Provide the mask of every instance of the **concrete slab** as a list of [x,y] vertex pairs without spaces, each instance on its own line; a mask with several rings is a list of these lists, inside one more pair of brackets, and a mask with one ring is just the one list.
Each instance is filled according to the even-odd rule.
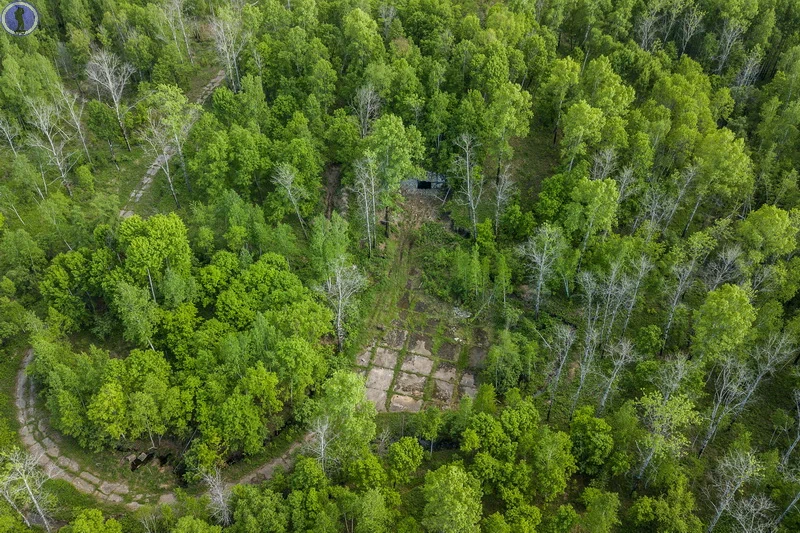
[[454,383],[456,382],[457,373],[457,369],[454,365],[447,363],[441,363],[437,368],[432,376],[438,380]]
[[391,384],[393,376],[393,371],[385,368],[373,367],[369,372],[366,382],[366,387],[368,388],[386,391]]
[[368,348],[360,353],[356,358],[356,365],[364,367],[368,366],[372,356],[372,349]]
[[459,388],[461,397],[468,396],[474,399],[477,394],[477,388],[475,384],[475,378],[474,374],[470,373],[464,373],[461,378]]
[[88,472],[85,471],[80,474],[80,478],[81,477],[94,485],[99,485],[101,482],[101,480],[92,474]]
[[[59,458],[61,456],[61,452],[58,446],[53,443],[50,441],[52,445],[47,447],[45,451],[46,455],[47,455],[52,458],[55,459]],[[44,440],[48,440],[50,439],[46,439]]]
[[80,472],[80,465],[75,461],[64,456],[60,456],[56,461],[57,464],[63,468],[70,470],[74,472]]
[[433,398],[445,404],[450,404],[454,395],[455,384],[449,382],[436,379],[434,381]]
[[437,356],[443,359],[447,360],[451,362],[455,362],[458,360],[461,348],[461,344],[456,343],[452,342],[444,342],[439,348],[437,352]]
[[386,412],[386,407],[387,391],[378,389],[366,388],[366,396],[368,400],[375,404],[376,411],[381,412]]
[[440,321],[437,319],[431,319],[426,322],[423,330],[426,334],[432,337],[436,334]]
[[373,364],[376,366],[392,369],[394,369],[397,363],[398,356],[398,352],[384,347],[377,347],[373,360]]
[[413,354],[409,354],[403,362],[401,367],[402,371],[426,375],[429,375],[433,366],[433,360],[421,355]]
[[426,356],[431,356],[432,339],[427,336],[416,333],[411,336],[408,349],[412,352]]
[[488,354],[488,348],[481,346],[472,346],[469,351],[469,366],[473,368],[479,368],[483,366],[483,362]]
[[415,399],[407,396],[399,395],[393,395],[390,401],[389,412],[419,412],[422,406],[422,399]]
[[426,377],[408,373],[400,372],[395,384],[394,391],[400,394],[417,398],[422,398],[424,391]]
[[386,335],[383,340],[383,344],[389,347],[398,351],[402,349],[408,336],[408,331],[400,329],[391,329]]
[[86,481],[78,477],[77,477],[72,480],[72,483],[78,490],[87,494],[91,494],[95,491],[95,487]]

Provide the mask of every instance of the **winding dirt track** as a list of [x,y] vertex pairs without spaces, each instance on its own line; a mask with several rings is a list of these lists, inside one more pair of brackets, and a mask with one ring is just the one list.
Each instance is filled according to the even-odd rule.
[[[34,382],[27,376],[27,367],[33,361],[34,353],[32,349],[27,349],[17,376],[15,390],[15,402],[20,429],[21,440],[29,452],[51,477],[67,481],[79,491],[109,503],[123,504],[130,510],[135,510],[146,504],[168,504],[176,502],[176,495],[171,491],[167,490],[157,493],[136,493],[125,481],[116,481],[104,480],[99,473],[62,454],[58,444],[63,443],[63,437],[56,431],[49,428],[47,414],[36,407],[36,390]],[[235,484],[249,484],[260,483],[271,478],[277,468],[288,470],[293,464],[296,453],[308,438],[307,436],[293,444],[284,454],[266,463],[239,479]]]
[[[34,353],[32,349],[27,349],[17,376],[15,391],[15,402],[20,429],[19,433],[24,446],[51,477],[67,481],[79,491],[110,503],[123,504],[130,510],[135,510],[143,505],[159,503],[164,504],[176,502],[176,495],[168,490],[157,493],[137,493],[125,482],[104,480],[99,473],[62,454],[58,444],[63,443],[63,437],[49,427],[47,414],[36,408],[36,386],[27,375],[27,367],[33,361]],[[307,439],[307,436],[293,444],[284,454],[262,465],[238,480],[235,484],[246,484],[259,483],[270,478],[278,467],[289,469],[293,464],[295,454]],[[149,168],[142,180],[130,195],[127,205],[118,213],[121,218],[129,218],[133,213],[133,205],[138,202],[151,185],[161,162],[158,158]],[[195,103],[202,104],[225,79],[225,73],[222,69],[203,89]]]
[[[162,156],[158,156],[148,169],[138,186],[132,191],[125,207],[120,211],[119,216],[124,219],[133,215],[133,208],[135,203],[137,203],[152,184],[155,176],[159,172],[160,168]],[[220,70],[216,75],[203,89],[195,103],[202,105],[215,89],[220,86],[225,79],[225,70]],[[170,150],[168,159],[172,157],[174,150]]]

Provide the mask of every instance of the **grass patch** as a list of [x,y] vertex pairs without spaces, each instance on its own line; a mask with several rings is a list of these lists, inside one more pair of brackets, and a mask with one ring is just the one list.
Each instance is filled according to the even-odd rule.
[[518,185],[521,199],[521,207],[526,210],[532,208],[540,190],[542,181],[548,177],[554,174],[559,162],[558,147],[553,145],[552,138],[552,132],[545,129],[540,126],[534,126],[527,137],[519,139],[514,139],[511,143],[514,150],[514,155],[511,165],[512,176]]
[[232,482],[237,481],[262,465],[282,456],[289,450],[294,443],[302,437],[304,433],[303,428],[293,425],[285,428],[275,437],[269,441],[259,453],[249,457],[230,465],[225,468],[224,475],[225,479]]

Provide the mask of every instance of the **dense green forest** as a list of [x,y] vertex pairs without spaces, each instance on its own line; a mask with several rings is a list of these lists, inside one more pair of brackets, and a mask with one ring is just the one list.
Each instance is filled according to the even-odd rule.
[[38,0],[39,27],[28,36],[0,33],[0,533],[62,529],[68,533],[363,533],[800,532],[800,187],[800,4],[795,0],[374,0]]

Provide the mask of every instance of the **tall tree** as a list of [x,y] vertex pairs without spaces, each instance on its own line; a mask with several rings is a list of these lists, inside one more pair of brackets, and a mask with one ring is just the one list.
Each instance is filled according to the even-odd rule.
[[458,176],[459,192],[462,202],[467,206],[471,225],[471,233],[473,240],[477,239],[477,224],[478,210],[483,192],[484,179],[481,169],[477,164],[477,155],[476,151],[478,144],[474,138],[469,133],[461,133],[453,143],[458,149],[454,164],[454,174]]
[[[30,144],[44,153],[49,164],[58,172],[57,179],[65,188],[70,196],[72,195],[71,189],[72,185],[69,179],[68,175],[76,161],[76,153],[70,149],[69,144],[71,139],[61,127],[61,113],[57,106],[41,100],[28,99],[27,101],[30,112],[29,117],[30,122],[38,132],[30,138]],[[47,187],[45,181],[45,192]]]
[[557,324],[554,328],[552,339],[548,345],[553,356],[551,367],[548,377],[549,402],[546,420],[549,421],[563,371],[569,359],[571,349],[576,339],[576,330],[570,326],[563,324]]
[[377,209],[379,202],[380,183],[377,173],[377,164],[373,154],[366,152],[363,158],[359,159],[354,166],[355,174],[353,188],[364,221],[370,256],[376,243],[378,218]]
[[301,211],[301,202],[307,199],[308,193],[298,182],[296,169],[288,164],[281,164],[275,169],[272,179],[274,185],[280,189],[282,194],[288,199],[294,210],[304,234],[308,236],[305,223]]
[[605,119],[602,111],[589,105],[585,100],[581,100],[569,107],[564,118],[564,135],[562,141],[562,152],[564,157],[569,159],[568,170],[572,170],[576,157],[585,155],[591,145],[600,141]]
[[239,62],[240,55],[249,42],[252,36],[251,28],[259,22],[260,14],[257,7],[235,2],[217,8],[215,15],[211,19],[211,30],[218,57],[225,68],[226,74],[233,90],[237,93],[241,85],[241,76]]
[[740,490],[749,483],[763,476],[763,466],[754,453],[748,450],[734,449],[721,459],[713,473],[710,483],[710,504],[714,510],[714,514],[709,521],[706,531],[710,533],[715,529],[719,520],[725,512],[730,510]]
[[354,297],[366,287],[366,278],[359,270],[356,265],[346,265],[344,258],[338,258],[329,268],[329,273],[319,290],[323,293],[334,312],[334,322],[339,350],[342,350],[346,332],[345,323],[348,313],[354,302]]
[[638,466],[635,468],[633,490],[635,491],[654,459],[660,459],[668,457],[679,457],[689,443],[683,431],[697,422],[699,418],[691,401],[685,395],[673,395],[668,399],[664,399],[660,392],[646,394],[636,402],[639,412],[640,420],[645,430],[644,434],[636,443],[639,454]]
[[612,365],[611,371],[605,377],[606,385],[600,403],[600,412],[604,411],[606,403],[617,380],[621,371],[628,365],[636,361],[639,356],[635,351],[631,342],[623,338],[611,347],[608,357]]
[[529,238],[527,242],[517,248],[518,254],[523,258],[530,273],[532,284],[534,288],[534,307],[536,319],[538,318],[543,295],[547,293],[547,285],[556,275],[556,265],[566,251],[567,247],[561,228],[557,226],[545,223],[539,227],[534,235]]
[[441,533],[476,533],[480,532],[479,523],[481,516],[481,493],[480,482],[458,465],[444,465],[436,470],[427,473],[423,490],[426,502],[423,512],[422,524],[429,530]]
[[124,119],[129,109],[123,106],[123,97],[127,84],[135,70],[130,64],[122,62],[115,54],[101,49],[93,52],[87,64],[87,76],[90,81],[106,92],[111,100],[113,109],[122,135],[129,151],[131,147]]
[[52,496],[48,491],[45,485],[50,476],[39,467],[40,457],[35,457],[16,448],[11,450],[3,452],[0,458],[3,467],[0,479],[0,492],[11,506],[20,514],[27,525],[32,526],[25,513],[29,508],[38,516],[48,533],[54,530],[50,515],[54,502]]

